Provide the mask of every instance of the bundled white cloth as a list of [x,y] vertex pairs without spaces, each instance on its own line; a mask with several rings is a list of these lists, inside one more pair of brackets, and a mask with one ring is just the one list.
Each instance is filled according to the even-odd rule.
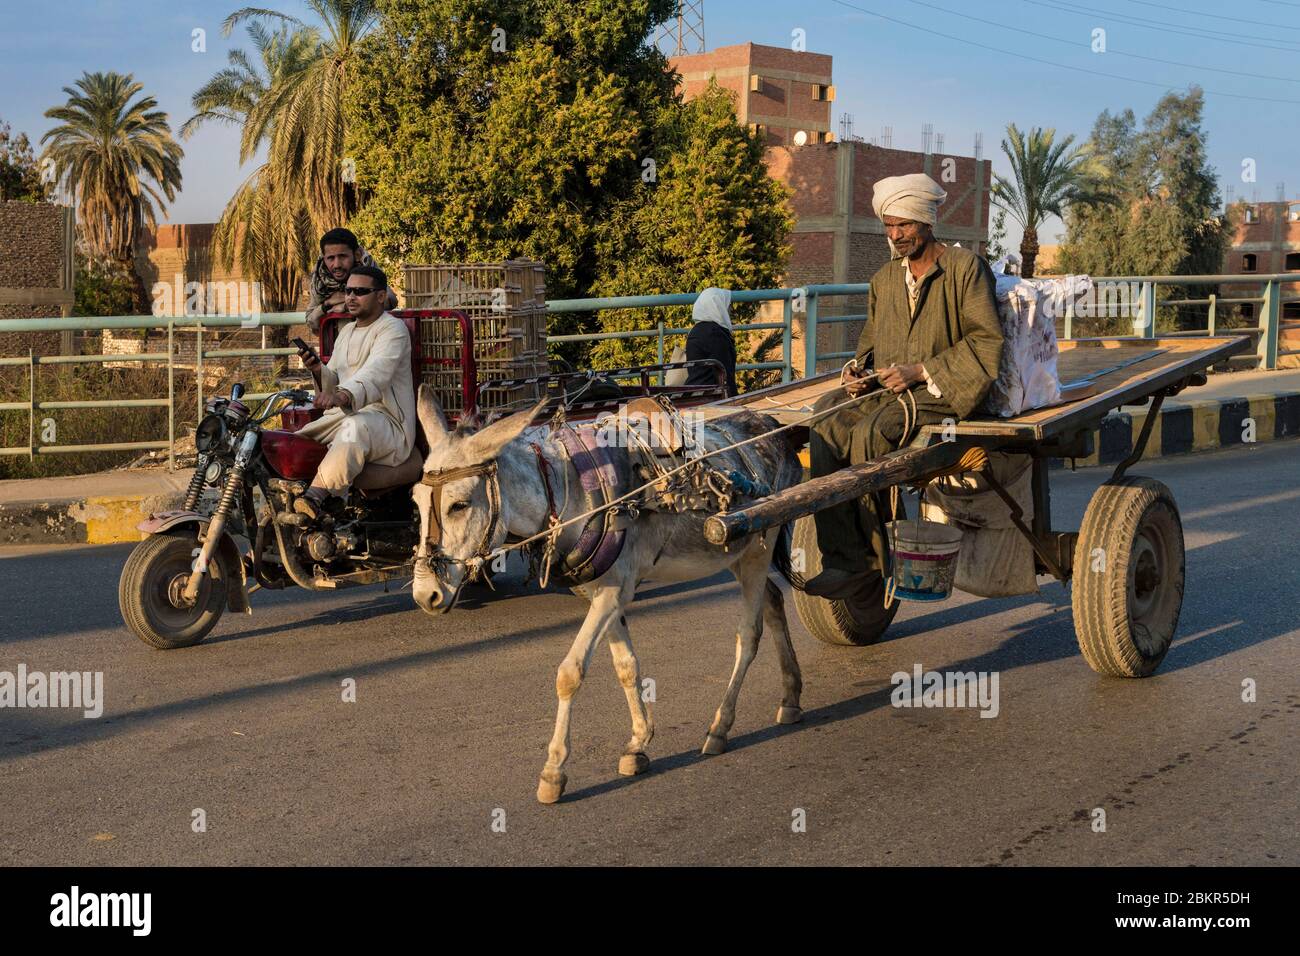
[[996,299],[1004,340],[999,376],[991,388],[985,402],[986,412],[1001,417],[1013,417],[1031,409],[1053,405],[1061,400],[1061,389],[1057,366],[1058,347],[1055,329],[1056,318],[1065,314],[1069,300],[1088,293],[1092,287],[1090,277],[1082,275],[1053,279],[1028,280],[997,271],[1003,260],[995,265]]

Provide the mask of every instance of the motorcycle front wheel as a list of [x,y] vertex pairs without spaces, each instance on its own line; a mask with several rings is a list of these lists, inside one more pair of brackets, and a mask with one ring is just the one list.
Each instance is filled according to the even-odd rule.
[[140,542],[128,558],[121,575],[119,585],[119,604],[124,623],[144,642],[158,649],[172,649],[191,646],[203,640],[220,619],[227,605],[228,577],[220,559],[214,558],[202,579],[196,600],[191,604],[183,600],[183,591],[191,570],[198,543],[196,534],[192,532],[181,535],[164,534],[152,536]]

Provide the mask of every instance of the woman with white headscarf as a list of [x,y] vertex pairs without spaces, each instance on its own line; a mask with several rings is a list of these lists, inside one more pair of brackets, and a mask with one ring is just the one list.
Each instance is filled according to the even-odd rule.
[[[732,397],[738,393],[735,375],[736,352],[729,310],[731,291],[710,286],[700,293],[693,307],[693,326],[686,340],[686,360],[715,359],[723,364],[726,374],[727,395]],[[711,366],[697,366],[689,370],[686,382],[687,386],[702,386],[716,384],[716,370]]]

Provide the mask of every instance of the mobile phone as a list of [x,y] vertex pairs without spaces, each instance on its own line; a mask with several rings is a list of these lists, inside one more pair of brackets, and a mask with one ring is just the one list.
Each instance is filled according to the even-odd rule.
[[320,358],[318,354],[311,345],[301,338],[296,337],[290,340],[299,350],[306,353],[314,358],[319,362]]

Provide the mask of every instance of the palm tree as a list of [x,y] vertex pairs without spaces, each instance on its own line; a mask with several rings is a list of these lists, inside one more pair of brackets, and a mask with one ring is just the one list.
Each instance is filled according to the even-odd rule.
[[143,87],[130,74],[87,72],[71,87],[63,88],[69,98],[66,104],[46,110],[45,117],[61,122],[43,135],[44,155],[53,161],[56,180],[71,192],[76,205],[82,240],[91,255],[110,258],[128,268],[135,279],[138,308],[143,309],[147,303],[142,281],[133,268],[133,250],[147,228],[155,227],[157,209],[173,199],[181,184],[180,162],[184,150],[173,140],[166,113],[156,109],[157,101],[148,95],[135,99]]
[[[244,274],[261,284],[263,307],[270,311],[292,310],[298,299],[303,274],[308,267],[312,248],[312,227],[304,197],[288,191],[281,177],[276,176],[269,162],[258,167],[238,189],[225,208],[214,232],[214,252],[225,268],[230,269],[237,258]],[[247,27],[260,59],[259,68],[243,49],[228,52],[229,65],[216,74],[191,97],[195,113],[179,130],[186,139],[208,122],[242,125],[247,148],[241,148],[241,162],[257,151],[265,139],[274,134],[274,125],[264,129],[261,137],[248,141],[249,117],[276,84],[287,82],[307,67],[319,46],[319,36],[315,30],[301,29],[290,32],[287,26],[273,33],[256,21]]]
[[[264,138],[269,142],[269,170],[285,193],[303,196],[317,232],[344,224],[356,206],[355,193],[343,170],[346,125],[344,107],[348,95],[350,75],[356,71],[361,41],[378,20],[376,0],[304,0],[323,25],[320,42],[302,69],[279,75],[248,112],[241,147],[244,160],[251,156]],[[307,24],[292,16],[264,8],[245,7],[228,16],[222,27],[226,36],[240,21],[274,19],[300,30],[311,30]]]
[[1068,206],[1076,204],[1090,205],[1105,201],[1104,195],[1097,190],[1102,170],[1086,145],[1069,150],[1076,137],[1070,135],[1060,142],[1055,142],[1056,129],[1031,128],[1027,139],[1014,123],[1008,126],[1002,149],[1010,162],[1013,180],[995,174],[992,192],[993,202],[1009,213],[1024,228],[1020,248],[1023,277],[1032,277],[1039,248],[1038,229],[1049,215],[1061,216]]

